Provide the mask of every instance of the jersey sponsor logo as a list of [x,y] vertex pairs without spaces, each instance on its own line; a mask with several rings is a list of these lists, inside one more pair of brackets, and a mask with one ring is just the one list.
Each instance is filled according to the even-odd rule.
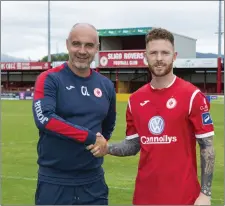
[[81,88],[81,92],[83,96],[90,96],[90,94],[88,92],[87,87],[83,86]]
[[71,85],[68,87],[65,88],[68,90],[70,90],[75,88],[75,87]]
[[153,116],[149,121],[148,125],[149,131],[154,135],[158,135],[156,136],[152,136],[148,137],[146,136],[142,136],[141,139],[142,144],[169,144],[177,141],[177,137],[175,136],[161,135],[165,128],[165,123],[164,119],[160,116]]
[[145,101],[140,103],[140,106],[144,106],[145,105],[149,102],[151,102],[149,100],[145,100]]
[[43,115],[43,112],[41,106],[41,101],[40,100],[34,103],[36,104],[34,104],[36,115],[41,124],[43,124],[48,121],[48,118]]
[[95,88],[94,90],[94,94],[95,96],[100,98],[102,96],[102,92],[99,88]]
[[213,123],[209,112],[204,112],[206,113],[202,113],[202,121],[203,125],[208,125]]
[[165,123],[164,119],[160,116],[154,116],[149,120],[148,127],[150,132],[155,135],[159,135],[164,131]]
[[162,135],[164,136],[155,137],[157,136],[151,137],[141,136],[141,143],[144,144],[169,144],[173,142],[177,142],[177,137],[175,136]]
[[204,105],[200,106],[200,110],[203,111],[207,112],[209,110],[205,97],[203,100]]
[[177,102],[175,98],[171,98],[167,101],[166,106],[168,109],[172,109],[176,106]]
[[206,111],[204,112],[208,111],[208,106],[206,105],[202,105],[204,106],[200,106],[200,110],[202,111]]

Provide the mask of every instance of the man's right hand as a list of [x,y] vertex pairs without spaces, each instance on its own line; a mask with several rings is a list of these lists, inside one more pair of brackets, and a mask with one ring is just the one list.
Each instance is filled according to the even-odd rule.
[[91,150],[91,151],[95,157],[101,157],[107,154],[108,147],[107,146],[107,142],[105,138],[99,133],[97,133],[96,136],[96,141],[94,145],[93,144],[88,146],[87,149],[90,150]]

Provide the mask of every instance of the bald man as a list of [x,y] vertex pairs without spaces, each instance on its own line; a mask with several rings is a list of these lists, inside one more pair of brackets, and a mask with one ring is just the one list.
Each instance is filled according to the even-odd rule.
[[[98,33],[93,25],[84,23],[80,23],[73,26],[66,41],[66,44],[69,55],[69,60],[60,66],[41,73],[37,79],[35,85],[33,104],[33,112],[34,120],[39,132],[39,139],[37,147],[38,155],[38,167],[39,165],[37,187],[35,197],[35,205],[108,205],[108,187],[105,181],[104,175],[104,171],[102,167],[103,161],[103,157],[96,157],[90,151],[86,149],[88,145],[95,145],[96,152],[104,151],[114,129],[116,116],[116,97],[113,83],[107,78],[96,72],[90,69],[90,65],[98,51],[99,43]],[[103,136],[99,135],[100,132]]]

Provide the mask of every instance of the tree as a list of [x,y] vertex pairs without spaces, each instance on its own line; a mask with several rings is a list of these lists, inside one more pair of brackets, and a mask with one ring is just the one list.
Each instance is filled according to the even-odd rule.
[[[51,62],[56,61],[68,61],[69,57],[68,54],[62,53],[64,54],[51,54]],[[48,56],[45,56],[39,61],[43,62],[47,62],[48,60]]]

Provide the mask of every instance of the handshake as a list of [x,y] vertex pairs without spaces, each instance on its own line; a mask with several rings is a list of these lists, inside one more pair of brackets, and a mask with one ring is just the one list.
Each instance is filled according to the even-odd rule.
[[99,133],[97,133],[96,136],[96,141],[94,145],[92,144],[86,147],[87,150],[91,151],[92,154],[96,157],[101,157],[105,156],[108,152],[108,145],[106,139]]

